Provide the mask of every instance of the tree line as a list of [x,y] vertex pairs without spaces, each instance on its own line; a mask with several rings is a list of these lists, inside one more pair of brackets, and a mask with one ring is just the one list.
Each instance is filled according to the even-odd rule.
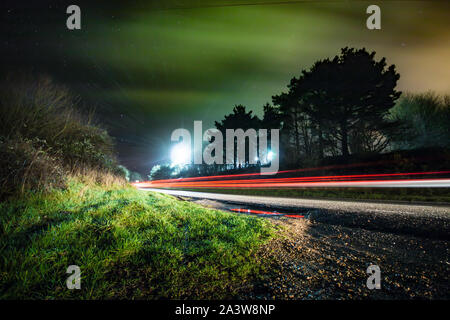
[[[286,91],[272,96],[272,104],[263,105],[263,115],[261,119],[243,105],[236,105],[230,114],[224,116],[222,120],[215,122],[215,127],[225,134],[225,129],[280,129],[280,163],[285,166],[300,167],[319,163],[323,158],[334,157],[348,158],[353,155],[364,154],[376,154],[399,149],[415,149],[427,147],[450,148],[450,95],[440,96],[431,92],[423,94],[406,94],[401,97],[402,93],[396,89],[400,76],[394,65],[388,65],[384,57],[377,61],[375,52],[368,52],[365,48],[359,49],[345,47],[332,59],[327,58],[316,62],[308,69],[301,70],[300,75],[291,79]],[[185,176],[212,174],[222,171],[241,168],[222,165],[206,168],[201,165],[191,165],[181,169],[177,174]],[[162,179],[174,173],[166,165]],[[162,178],[158,170],[154,170],[154,177]]]

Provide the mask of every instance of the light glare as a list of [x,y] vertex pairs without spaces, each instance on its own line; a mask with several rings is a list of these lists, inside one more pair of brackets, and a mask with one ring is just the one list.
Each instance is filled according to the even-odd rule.
[[189,164],[191,160],[191,152],[190,148],[186,144],[180,143],[179,143],[172,148],[171,153],[171,164],[174,165],[182,165]]

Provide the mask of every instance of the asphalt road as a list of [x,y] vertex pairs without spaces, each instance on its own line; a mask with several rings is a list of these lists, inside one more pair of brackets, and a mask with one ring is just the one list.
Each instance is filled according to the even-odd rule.
[[344,212],[349,212],[387,214],[392,214],[414,216],[422,216],[446,219],[450,221],[450,206],[441,205],[425,204],[392,203],[369,201],[331,200],[296,198],[269,197],[211,193],[176,190],[160,189],[151,189],[142,188],[142,190],[158,192],[172,195],[182,197],[213,200],[249,206],[253,205],[259,207],[263,206],[269,209],[277,209],[282,208],[299,210],[308,209],[313,209],[330,210]]
[[398,234],[417,236],[432,239],[450,240],[450,205],[395,203],[353,200],[335,200],[271,197],[225,194],[163,189],[143,189],[144,190],[168,194],[221,210],[242,209],[251,209],[282,212],[302,215],[310,221],[332,225]]

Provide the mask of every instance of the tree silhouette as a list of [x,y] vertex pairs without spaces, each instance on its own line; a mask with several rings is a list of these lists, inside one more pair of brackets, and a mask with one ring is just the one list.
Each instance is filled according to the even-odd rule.
[[[215,121],[215,125],[218,130],[222,132],[224,139],[224,155],[225,157],[226,137],[226,129],[242,129],[245,131],[252,128],[256,130],[260,127],[260,119],[256,116],[252,115],[252,111],[247,112],[245,106],[241,105],[236,105],[233,109],[232,113],[228,115],[225,115],[224,119],[219,122]],[[245,162],[248,162],[248,143],[246,143],[246,157]],[[237,152],[235,152],[235,169],[237,166]],[[235,140],[235,150],[237,144]]]
[[344,48],[341,52],[341,56],[336,56],[333,60],[334,70],[331,74],[335,77],[335,83],[334,90],[327,91],[326,98],[335,103],[329,114],[339,123],[338,130],[340,137],[342,149],[342,154],[345,156],[349,154],[348,145],[348,138],[350,130],[357,128],[359,124],[363,123],[372,128],[382,128],[386,123],[386,116],[397,100],[400,96],[401,92],[395,90],[399,75],[395,70],[394,64],[386,68],[386,60],[384,57],[378,62],[374,60],[375,52],[369,53],[364,49],[356,50],[352,48]]
[[[263,107],[263,111],[264,113],[263,118],[261,121],[260,127],[266,129],[279,129],[281,128],[282,120],[283,120],[282,115],[278,108],[272,106],[268,103],[266,103]],[[270,131],[267,132],[270,134]]]
[[170,165],[155,165],[151,170],[150,174],[148,176],[150,180],[157,180],[166,179],[170,179],[172,176],[173,171]]
[[[318,61],[308,70],[303,70],[299,78],[293,78],[288,86],[289,91],[273,97],[274,104],[279,106],[286,128],[292,131],[297,150],[302,146],[306,155],[312,156],[314,152],[321,158],[324,154],[324,149],[327,145],[332,150],[331,141],[339,142],[342,156],[349,156],[349,140],[351,136],[355,144],[362,144],[364,140],[370,139],[389,126],[386,116],[395,103],[401,93],[395,90],[399,75],[395,70],[395,65],[387,66],[385,57],[375,62],[375,52],[368,53],[366,49],[342,48],[340,56],[335,56],[332,60],[326,59]],[[359,134],[360,130],[364,130],[364,134]]]
[[224,116],[224,119],[219,122],[215,121],[215,125],[217,129],[224,133],[226,129],[233,129],[240,128],[244,130],[251,128],[258,128],[260,119],[256,116],[252,115],[253,111],[250,110],[249,112],[246,111],[246,107],[242,105],[236,105],[233,109],[232,113]]

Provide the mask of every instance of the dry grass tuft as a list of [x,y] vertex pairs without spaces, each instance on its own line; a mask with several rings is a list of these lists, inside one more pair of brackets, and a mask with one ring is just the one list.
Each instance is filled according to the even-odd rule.
[[92,123],[92,113],[86,116],[81,113],[78,107],[79,99],[71,94],[67,89],[54,83],[47,77],[34,77],[28,76],[8,76],[0,82],[0,147],[2,151],[0,155],[0,198],[2,198],[29,190],[46,191],[56,187],[63,187],[66,183],[66,177],[75,175],[93,183],[103,183],[109,185],[125,183],[123,171],[119,169],[114,153],[114,147],[112,139],[105,130]]

